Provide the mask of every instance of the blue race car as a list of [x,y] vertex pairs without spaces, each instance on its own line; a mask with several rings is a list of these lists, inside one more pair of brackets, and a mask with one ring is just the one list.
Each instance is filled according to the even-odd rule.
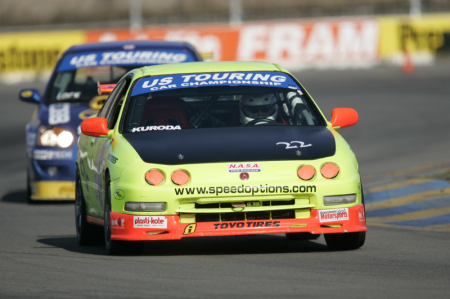
[[[99,94],[99,90],[107,90],[104,84],[115,84],[125,74],[132,69],[148,65],[167,64],[198,61],[202,60],[198,53],[190,44],[181,42],[149,41],[129,41],[125,42],[98,43],[79,45],[70,48],[61,55],[42,97],[36,89],[24,89],[20,91],[19,98],[23,101],[38,104],[30,122],[26,126],[26,138],[28,162],[27,169],[27,189],[28,201],[39,200],[75,200],[75,181],[77,150],[77,141],[80,134],[80,125],[83,120],[97,113],[109,95]],[[99,166],[93,164],[88,167],[94,168]]]

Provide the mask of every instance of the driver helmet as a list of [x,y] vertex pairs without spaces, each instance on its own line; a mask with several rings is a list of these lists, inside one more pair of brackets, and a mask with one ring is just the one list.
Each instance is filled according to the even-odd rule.
[[240,102],[240,113],[241,123],[245,125],[246,124],[256,119],[266,119],[274,121],[276,120],[278,109],[276,98],[273,94],[249,94],[243,96]]

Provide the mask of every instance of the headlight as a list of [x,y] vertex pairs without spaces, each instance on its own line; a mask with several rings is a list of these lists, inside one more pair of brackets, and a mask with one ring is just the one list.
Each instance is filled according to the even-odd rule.
[[190,177],[187,171],[183,170],[177,170],[172,173],[171,178],[174,183],[178,185],[184,185],[189,182],[190,178]]
[[325,196],[324,199],[324,205],[328,205],[326,206],[332,205],[345,204],[352,203],[356,202],[356,194],[349,194],[349,195],[329,196]]
[[57,127],[41,126],[39,130],[37,141],[37,145],[42,146],[58,146],[62,148],[67,148],[72,145],[74,139],[74,135],[69,131],[62,128]]
[[148,212],[154,212],[165,211],[166,209],[166,203],[164,202],[154,202],[150,203],[140,202],[128,202],[126,203],[125,204],[125,210],[127,211]]
[[73,143],[74,137],[72,133],[68,131],[62,131],[57,137],[57,144],[62,148],[66,148],[70,146]]

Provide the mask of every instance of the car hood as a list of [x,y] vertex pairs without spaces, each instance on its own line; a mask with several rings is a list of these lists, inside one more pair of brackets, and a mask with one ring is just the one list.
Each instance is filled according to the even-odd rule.
[[192,129],[168,131],[155,131],[128,133],[123,134],[124,138],[133,146],[143,161],[150,163],[171,165],[200,163],[262,161],[293,160],[310,160],[322,158],[334,155],[336,150],[334,136],[326,127],[320,126],[303,127],[299,126],[255,126],[253,127],[240,127]]
[[40,124],[44,125],[57,126],[63,128],[68,129],[77,134],[77,129],[78,127],[84,119],[98,112],[98,110],[91,109],[89,102],[78,102],[76,103],[64,103],[44,104],[40,106],[39,115]]

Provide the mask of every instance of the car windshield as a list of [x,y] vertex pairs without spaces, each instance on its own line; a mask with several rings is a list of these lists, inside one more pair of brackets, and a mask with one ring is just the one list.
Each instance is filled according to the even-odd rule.
[[50,84],[46,99],[46,103],[63,102],[75,102],[90,101],[94,97],[98,95],[97,81],[101,84],[114,84],[125,74],[130,70],[136,68],[136,66],[95,66],[97,67],[81,68],[58,72]]
[[156,50],[104,51],[83,52],[67,54],[61,60],[51,83],[45,99],[45,103],[64,102],[73,102],[90,101],[94,97],[98,95],[97,86],[97,81],[101,84],[115,84],[125,74],[130,70],[143,66],[159,64],[166,64],[195,61],[196,59],[190,52],[182,50]]
[[[136,83],[125,113],[123,132],[128,133],[162,130],[192,129],[201,128],[264,125],[278,126],[282,125],[311,126],[324,125],[324,121],[314,104],[296,83],[261,86],[261,82],[256,80],[245,86],[237,82],[243,82],[238,80],[231,81],[221,80],[225,85],[200,87],[196,84],[182,83],[185,78],[178,82],[175,75],[169,84],[169,79],[151,77],[142,79]],[[237,85],[227,85],[227,81]],[[164,84],[158,87],[157,81]],[[210,83],[215,81],[205,81]]]

